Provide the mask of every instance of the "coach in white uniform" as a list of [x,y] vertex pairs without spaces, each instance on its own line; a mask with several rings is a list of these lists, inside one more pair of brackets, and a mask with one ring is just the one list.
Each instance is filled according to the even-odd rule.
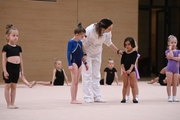
[[98,102],[105,103],[106,101],[101,98],[100,88],[100,84],[99,82],[101,78],[100,72],[102,53],[102,49],[103,43],[105,44],[117,53],[117,54],[122,53],[112,42],[111,38],[112,36],[111,31],[113,26],[113,22],[109,19],[105,18],[104,20],[103,18],[100,22],[92,24],[86,28],[86,39],[85,37],[82,41],[86,52],[84,55],[87,55],[87,63],[89,67],[88,72],[83,65],[82,74],[82,80],[83,90],[85,102],[90,103],[92,102],[92,95],[93,93],[94,102]]

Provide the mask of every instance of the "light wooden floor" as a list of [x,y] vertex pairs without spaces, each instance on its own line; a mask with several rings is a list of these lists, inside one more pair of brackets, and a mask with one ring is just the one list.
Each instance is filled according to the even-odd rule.
[[[6,104],[4,98],[4,86],[2,83],[0,86],[0,120],[180,120],[180,102],[167,102],[166,87],[164,86],[160,86],[158,83],[151,85],[141,81],[139,84],[140,93],[139,98],[139,104],[133,104],[131,100],[124,104],[120,103],[122,96],[121,92],[122,90],[122,86],[117,86],[114,84],[111,86],[101,86],[101,90],[102,98],[108,102],[106,103],[91,103],[89,104],[84,102],[82,90],[82,84],[80,83],[77,97],[79,101],[84,103],[80,105],[76,105],[70,104],[70,86],[53,87],[37,85],[31,89],[27,87],[23,84],[18,84],[17,91],[16,105],[20,108],[18,109],[7,109]],[[178,91],[177,96],[180,100],[180,86],[178,86]]]

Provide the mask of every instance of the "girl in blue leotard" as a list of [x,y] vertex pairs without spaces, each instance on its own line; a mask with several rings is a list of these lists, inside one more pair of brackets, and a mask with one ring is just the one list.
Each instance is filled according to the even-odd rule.
[[78,24],[78,26],[74,31],[74,37],[70,40],[69,40],[67,48],[67,54],[68,64],[71,75],[72,83],[71,88],[70,92],[71,90],[71,104],[82,104],[82,103],[76,100],[77,93],[78,87],[78,82],[80,78],[82,68],[81,65],[83,61],[84,63],[87,71],[88,69],[87,63],[85,58],[87,58],[82,56],[86,56],[86,53],[83,52],[84,49],[82,44],[81,39],[83,39],[85,36],[85,32],[86,32],[84,28],[80,25],[82,24]]
[[[180,55],[180,51],[176,49],[177,43],[177,38],[175,36],[171,35],[168,38],[168,50],[165,51],[166,56],[168,60],[167,66],[166,68],[167,84],[167,88],[168,102],[173,102],[171,101],[178,102],[180,101],[176,98],[177,88],[177,84],[179,73],[179,67]],[[171,84],[172,86],[172,90],[173,98],[171,95]]]

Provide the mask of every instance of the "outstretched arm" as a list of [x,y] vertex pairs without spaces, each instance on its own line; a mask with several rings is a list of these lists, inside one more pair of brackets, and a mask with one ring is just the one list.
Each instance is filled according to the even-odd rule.
[[109,47],[118,54],[122,55],[122,51],[117,48],[114,44],[111,44]]

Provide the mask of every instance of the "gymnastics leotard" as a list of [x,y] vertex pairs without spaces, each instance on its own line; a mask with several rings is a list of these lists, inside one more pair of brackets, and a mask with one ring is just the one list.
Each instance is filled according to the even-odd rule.
[[[117,72],[116,68],[109,69],[107,66],[104,70],[104,72],[107,72],[106,80],[106,84],[111,85],[113,83],[115,75],[115,72]],[[101,79],[100,82],[101,85],[104,85],[104,79]]]
[[[127,53],[124,51],[122,55],[121,62],[121,64],[124,64],[124,67],[126,71],[130,68],[132,64],[135,65],[135,64],[137,57],[137,51],[133,51],[132,53]],[[131,72],[135,71],[135,67],[133,67],[132,71]]]
[[79,41],[71,40],[68,42],[67,54],[68,64],[70,66],[73,64],[71,63],[75,63],[78,67],[79,69],[80,65],[81,67],[83,54],[82,47],[82,43],[79,39]]
[[[64,85],[64,78],[65,78],[63,69],[59,70],[56,69],[56,71],[55,75],[56,79],[54,81],[54,85]],[[52,84],[52,81],[50,81],[50,84]]]
[[[179,61],[171,60],[173,59],[168,59],[168,63],[166,68],[166,72],[172,72],[174,74],[179,74]],[[173,55],[174,57],[178,57],[178,56],[180,53],[180,51],[178,50],[174,51],[173,50]],[[165,54],[169,53],[169,50],[167,50],[166,49]]]

